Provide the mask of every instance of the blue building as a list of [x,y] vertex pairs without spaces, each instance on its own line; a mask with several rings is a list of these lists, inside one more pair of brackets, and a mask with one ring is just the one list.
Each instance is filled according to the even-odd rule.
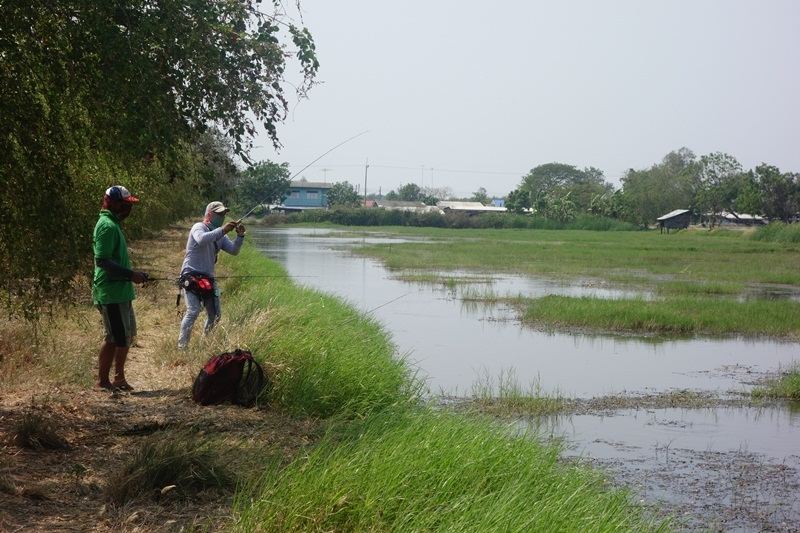
[[311,182],[302,177],[302,179],[291,182],[288,194],[283,204],[279,209],[290,211],[294,211],[310,209],[328,208],[327,193],[332,186],[332,184],[320,182]]

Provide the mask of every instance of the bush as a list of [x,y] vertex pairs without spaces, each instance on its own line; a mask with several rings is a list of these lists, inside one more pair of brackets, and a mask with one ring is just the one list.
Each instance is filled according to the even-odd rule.
[[421,213],[406,211],[358,208],[350,209],[337,208],[330,210],[308,210],[269,220],[269,224],[284,223],[317,223],[330,222],[336,224],[350,226],[402,226],[486,229],[490,228],[499,229],[507,228],[528,229],[575,229],[601,231],[633,231],[641,228],[632,224],[614,219],[588,214],[579,216],[568,222],[532,216],[509,213],[489,213],[474,215],[458,212],[450,212],[443,214],[432,212]]

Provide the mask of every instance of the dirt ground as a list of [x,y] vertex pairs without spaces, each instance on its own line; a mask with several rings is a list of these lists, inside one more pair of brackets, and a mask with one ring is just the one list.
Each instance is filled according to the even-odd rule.
[[[179,491],[155,492],[117,506],[106,495],[110,478],[122,468],[146,439],[156,436],[180,438],[198,434],[219,443],[219,454],[229,462],[238,482],[258,475],[261,456],[288,460],[319,435],[319,422],[307,419],[295,419],[266,405],[248,409],[227,405],[202,408],[190,399],[190,386],[209,350],[191,348],[185,356],[164,349],[173,344],[179,321],[175,305],[176,288],[170,283],[155,283],[137,290],[136,310],[140,333],[129,355],[126,374],[135,391],[128,393],[96,391],[84,383],[57,384],[38,371],[30,381],[23,376],[7,381],[11,386],[0,384],[0,531],[168,531],[217,530],[231,524],[233,490],[201,492],[190,497],[178,496]],[[165,272],[178,270],[185,237],[182,228],[175,228],[156,239],[131,245],[132,262]],[[69,447],[63,450],[36,450],[18,446],[13,440],[20,420],[33,412],[52,420]],[[74,330],[63,333],[96,340],[96,351],[101,344],[102,328],[96,310],[75,310]],[[96,352],[74,355],[96,359]],[[201,325],[196,325],[195,334],[199,337]],[[192,346],[203,345],[197,338]]]

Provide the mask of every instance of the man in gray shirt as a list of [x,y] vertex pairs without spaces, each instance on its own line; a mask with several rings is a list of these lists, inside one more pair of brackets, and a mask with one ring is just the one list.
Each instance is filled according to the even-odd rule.
[[[215,265],[219,251],[222,250],[232,255],[237,255],[244,241],[245,227],[233,221],[224,223],[225,214],[229,211],[222,202],[214,201],[206,207],[204,220],[193,225],[187,241],[185,256],[181,270],[181,282],[186,304],[186,313],[181,323],[178,347],[184,349],[188,344],[193,326],[203,306],[206,310],[207,318],[204,331],[208,333],[220,319],[221,313],[219,291],[215,278]],[[226,234],[236,228],[237,236],[233,241]]]

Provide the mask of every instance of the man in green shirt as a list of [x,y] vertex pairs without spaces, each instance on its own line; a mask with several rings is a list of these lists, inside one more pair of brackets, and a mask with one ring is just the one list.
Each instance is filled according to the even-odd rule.
[[[125,377],[124,367],[132,340],[136,333],[136,324],[132,301],[135,297],[133,283],[143,284],[149,278],[146,273],[132,271],[126,241],[119,224],[130,214],[133,204],[140,201],[123,186],[116,185],[106,189],[99,218],[94,230],[93,239],[93,246],[95,265],[92,289],[93,302],[100,311],[103,319],[105,331],[105,340],[100,350],[98,364],[99,369],[97,387],[106,390],[132,390]],[[109,378],[112,362],[115,368],[113,383]]]

